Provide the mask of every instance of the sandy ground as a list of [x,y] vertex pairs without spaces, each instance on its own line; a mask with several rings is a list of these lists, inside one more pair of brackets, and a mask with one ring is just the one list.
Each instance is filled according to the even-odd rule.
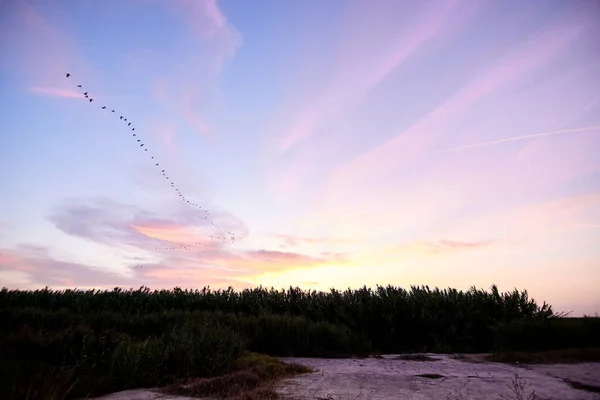
[[[298,363],[314,368],[316,372],[281,381],[277,388],[284,399],[302,400],[306,399],[341,400],[359,399],[466,400],[519,399],[508,386],[516,373],[527,382],[524,399],[534,390],[538,400],[600,400],[600,395],[573,388],[564,380],[568,379],[590,385],[600,386],[600,363],[590,363],[555,365],[512,365],[483,362],[481,356],[430,355],[431,361],[400,360],[397,355],[385,355],[380,358],[348,359],[283,358],[284,361]],[[104,400],[153,400],[158,399],[189,400],[185,397],[165,396],[151,390],[131,390],[96,398]]]

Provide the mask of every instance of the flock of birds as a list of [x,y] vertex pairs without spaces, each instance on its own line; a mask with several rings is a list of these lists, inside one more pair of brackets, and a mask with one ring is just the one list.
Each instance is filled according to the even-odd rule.
[[[189,200],[170,177],[166,171],[156,159],[154,155],[150,155],[150,159],[156,168],[162,175],[165,180],[169,183],[171,188],[182,202],[199,210],[204,213],[204,220],[211,224],[218,232],[224,232],[215,222],[211,220],[211,216],[210,212],[197,203]],[[116,112],[116,110],[111,108],[109,113],[119,115],[119,120],[123,122],[126,127],[130,130],[132,139],[138,144],[140,149],[148,154],[148,148],[139,135],[132,123],[127,117]],[[157,246],[141,247],[146,250],[164,251],[167,250],[192,250],[192,245],[184,244],[179,244],[175,245],[162,247]],[[89,103],[93,103],[94,101],[89,92],[85,90],[81,84],[77,84],[78,89]],[[225,245],[227,236],[215,235],[210,237],[212,241],[218,240]],[[232,243],[236,240],[235,234],[231,231],[226,231]],[[99,107],[103,110],[110,110],[106,105]],[[66,78],[71,78],[72,74],[66,72]],[[194,245],[203,245],[198,240]]]

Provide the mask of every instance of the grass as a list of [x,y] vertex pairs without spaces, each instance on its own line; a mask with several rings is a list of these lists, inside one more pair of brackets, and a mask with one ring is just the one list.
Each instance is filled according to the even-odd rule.
[[320,292],[292,288],[280,291],[261,288],[241,291],[204,289],[200,291],[171,290],[151,291],[147,288],[108,291],[52,290],[23,291],[2,289],[0,296],[0,398],[32,400],[42,399],[67,400],[135,388],[165,387],[169,391],[188,394],[211,393],[218,396],[252,398],[274,398],[273,384],[279,378],[308,371],[299,366],[287,366],[268,356],[342,357],[405,353],[401,358],[429,362],[433,358],[419,353],[436,352],[496,352],[497,361],[510,355],[557,350],[567,345],[591,349],[600,348],[600,318],[564,318],[556,316],[548,304],[539,305],[523,291],[500,293],[494,285],[489,292],[473,288],[468,291],[422,287],[401,288],[379,286],[375,289]]
[[[512,393],[511,397],[502,396],[502,400],[537,400],[538,397],[535,390],[531,390],[527,389],[528,384],[526,380],[522,377],[517,374],[515,374],[512,379],[511,382],[506,385]],[[445,400],[468,400],[460,391],[456,390],[455,389],[454,393],[448,393]]]
[[551,350],[534,352],[512,351],[505,351],[492,354],[485,358],[489,361],[503,363],[543,364],[562,364],[588,362],[600,362],[600,347],[591,347],[587,348],[571,348],[556,350]]
[[413,354],[403,354],[396,357],[395,358],[396,360],[415,361],[428,362],[435,361],[439,361],[439,359],[437,358],[431,357],[425,354],[415,353]]
[[511,384],[507,385],[514,395],[514,399],[519,400],[535,400],[538,398],[536,394],[535,390],[527,391],[527,383],[525,379],[521,377],[517,374],[515,374],[511,382]]
[[437,379],[444,378],[444,376],[439,374],[433,373],[424,373],[426,374],[421,374],[415,376],[431,379]]
[[277,399],[278,396],[273,387],[274,383],[279,379],[305,373],[314,372],[310,368],[297,364],[283,362],[275,358],[265,355],[247,352],[234,362],[226,373],[220,376],[209,378],[203,378],[187,379],[170,385],[164,389],[164,393],[194,397],[216,397],[234,399],[260,400],[265,399]]
[[572,387],[576,389],[583,390],[594,393],[600,393],[600,386],[595,385],[591,385],[567,379],[566,382]]

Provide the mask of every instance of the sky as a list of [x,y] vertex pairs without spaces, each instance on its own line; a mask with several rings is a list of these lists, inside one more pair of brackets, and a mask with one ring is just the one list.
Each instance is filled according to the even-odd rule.
[[245,1],[225,0],[131,0],[88,2],[9,0],[0,4],[0,237],[0,286],[12,289],[64,288],[201,288],[298,287],[324,291],[380,285],[471,288],[527,289],[530,297],[576,315],[600,313],[600,30],[600,3],[592,1],[364,0]]

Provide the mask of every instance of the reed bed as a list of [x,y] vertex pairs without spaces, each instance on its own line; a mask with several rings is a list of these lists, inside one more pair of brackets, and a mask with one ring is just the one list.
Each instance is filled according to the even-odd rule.
[[600,346],[600,318],[569,318],[556,314],[548,303],[539,304],[524,291],[499,292],[495,285],[489,291],[473,288],[467,291],[412,286],[409,290],[391,286],[355,290],[320,292],[292,288],[281,290],[258,288],[240,291],[203,289],[199,290],[151,290],[145,287],[135,289],[53,291],[48,288],[32,291],[2,289],[0,295],[0,399],[79,398],[120,389],[168,385],[182,378],[209,378],[222,375],[247,351],[279,356],[325,356],[330,357],[363,356],[371,353],[444,352],[536,351],[569,347]]

